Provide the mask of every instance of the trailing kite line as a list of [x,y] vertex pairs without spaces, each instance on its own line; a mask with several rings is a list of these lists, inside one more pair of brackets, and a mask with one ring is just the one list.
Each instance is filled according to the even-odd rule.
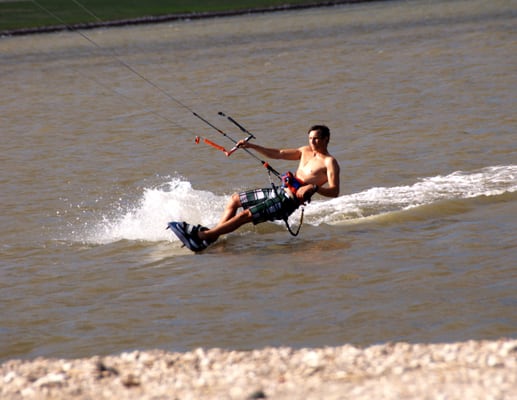
[[[184,108],[194,113],[194,111],[186,105],[177,99],[157,84],[146,77],[123,60],[112,49],[111,56],[126,68],[150,85],[152,86],[173,101]],[[68,24],[64,20],[47,8],[42,5],[36,0],[30,0],[41,9],[63,24],[67,29],[80,35],[86,40],[98,49],[103,50],[104,48],[84,33]],[[99,21],[103,21],[84,6],[75,0],[73,2]]]
[[[234,143],[234,147],[228,151],[215,143],[207,139],[202,140],[206,143],[217,149],[225,152],[229,156],[238,149],[238,141],[234,139],[225,132],[210,122],[190,107],[175,97],[159,85],[148,78],[118,56],[116,52],[111,49],[111,56],[123,66],[148,84],[156,89],[168,98],[183,108],[187,110],[194,116]],[[31,0],[35,5],[61,23],[69,30],[78,34],[99,50],[104,50],[104,48],[84,33],[65,22],[63,19],[44,6],[37,0]],[[281,180],[281,174],[273,168],[266,162],[244,147],[243,150],[257,160],[270,172]],[[240,130],[248,135],[245,142],[256,137],[234,119],[219,111],[219,115],[226,117],[231,122],[237,126]],[[99,22],[103,20],[82,4],[76,0],[71,1]],[[182,126],[161,115],[154,113],[177,126],[185,130]],[[196,138],[196,143],[199,143],[199,138]],[[121,95],[118,91],[117,94]]]
[[[79,70],[77,70],[78,73],[94,82],[103,88],[109,90],[119,96],[137,105],[147,112],[151,113],[157,116],[181,129],[189,132],[195,135],[194,132],[168,117],[152,109],[131,97],[120,92],[110,86],[109,87],[99,80],[91,76],[86,75]],[[50,10],[45,7],[35,0],[30,0],[38,7],[64,25],[70,31],[78,34],[98,49],[102,50],[103,48],[86,34],[75,28],[69,25],[61,18]],[[120,63],[122,65],[152,86],[157,88],[173,100],[178,101],[170,96],[162,89],[133,68],[128,64],[118,57],[116,53],[112,49],[112,53],[110,56]],[[100,18],[80,3],[75,0],[71,0],[79,7],[93,17],[99,22],[103,22]]]
[[[223,151],[229,156],[238,149],[238,142],[195,111],[190,107],[175,97],[159,85],[148,78],[118,56],[116,52],[111,49],[111,56],[128,70],[153,87],[178,105],[187,110],[194,116],[234,143],[236,145],[229,152],[222,147],[207,139],[204,139],[204,142],[219,150],[224,149]],[[37,0],[31,0],[35,5],[65,26],[67,29],[80,35],[97,49],[104,50],[104,48],[84,33],[65,22],[63,19],[44,6]],[[281,174],[276,171],[266,162],[262,160],[249,150],[244,148],[247,153],[256,159],[270,172],[281,179]],[[76,0],[71,1],[99,22],[103,20],[82,4]],[[249,135],[245,140],[247,141],[255,137],[239,124],[231,117],[226,117],[233,123]],[[153,113],[181,128],[193,133],[193,132],[183,127],[177,123],[153,111]],[[218,114],[226,116],[223,112]],[[196,144],[200,140],[196,138]],[[118,92],[114,92],[120,95],[122,95]]]
[[[203,142],[219,150],[224,152],[227,157],[231,156],[234,152],[240,148],[239,142],[217,127],[195,111],[190,107],[172,95],[155,82],[145,76],[122,59],[118,55],[113,49],[110,56],[135,75],[154,88],[181,107],[187,110],[194,116],[215,130],[230,141],[234,143],[233,149],[228,150],[209,139],[203,138]],[[99,50],[105,49],[84,33],[70,25],[52,11],[45,7],[36,0],[31,0],[32,3],[61,23],[69,30],[78,34]],[[277,193],[277,187],[271,180],[271,173],[283,182],[284,176],[255,154],[246,148],[241,148],[248,154],[257,160],[265,167],[268,172],[273,190]],[[226,118],[243,132],[247,135],[245,142],[255,138],[255,136],[233,118],[220,111],[219,115]],[[288,224],[288,216],[284,217],[284,221],[289,232],[292,236],[297,236],[303,223],[304,210],[302,205],[300,221],[295,233]],[[99,22],[103,22],[100,18],[77,0],[71,1]],[[192,133],[192,131],[183,127],[176,122],[154,111],[149,110],[154,114],[179,127]],[[141,106],[139,102],[113,89],[110,89],[115,93]],[[97,80],[89,77],[104,88],[106,86]],[[194,143],[199,143],[201,139],[197,135]]]

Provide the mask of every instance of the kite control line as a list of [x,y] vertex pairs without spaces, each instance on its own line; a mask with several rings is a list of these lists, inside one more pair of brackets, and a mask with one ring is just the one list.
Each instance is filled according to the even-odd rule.
[[[110,56],[128,70],[177,104],[190,112],[197,118],[234,143],[234,146],[229,150],[208,139],[202,139],[205,143],[223,152],[229,157],[240,148],[239,142],[234,139],[206,119],[195,112],[192,108],[185,104],[156,83],[138,71],[125,61],[112,50]],[[76,27],[68,24],[61,18],[50,10],[42,5],[38,0],[31,0],[34,4],[56,20],[61,22],[67,29],[78,34],[97,49],[105,49],[96,42],[96,41]],[[283,175],[278,172],[265,161],[261,159],[247,148],[241,147],[244,151],[257,160],[267,169],[272,187],[276,193],[277,187],[271,180],[271,174],[275,175],[279,180],[283,181]],[[244,143],[256,137],[233,118],[220,111],[219,115],[226,118],[248,136],[244,139]],[[288,214],[283,218],[290,233],[295,237],[298,233],[303,221],[303,208],[299,226],[296,232],[292,231],[288,223]],[[102,20],[77,0],[71,0],[77,5],[89,14],[99,21]],[[199,143],[201,139],[197,135],[194,142]],[[180,127],[180,125],[165,117],[162,117]],[[121,94],[115,91],[114,93]],[[156,113],[154,114],[162,116]]]
[[[243,132],[247,134],[248,136],[244,141],[248,142],[249,140],[257,138],[255,136],[239,123],[233,118],[229,116],[222,112],[218,112],[219,115],[227,118],[231,122],[235,125]],[[272,167],[265,161],[261,159],[247,149],[243,148],[247,153],[256,159],[261,162],[261,163],[268,171],[268,173],[273,173],[278,179],[282,180],[282,175]],[[240,147],[237,146],[230,150],[232,153]]]
[[[226,138],[234,143],[236,145],[228,151],[222,146],[208,139],[203,138],[203,142],[225,153],[228,157],[241,147],[239,146],[239,142],[217,127],[200,115],[193,111],[191,111],[193,115],[218,132]],[[261,159],[247,148],[242,148],[244,151],[257,160],[267,169],[268,173],[273,174],[279,179],[282,180],[282,175],[272,167],[265,161]],[[245,128],[232,118],[228,116],[221,112],[218,114],[227,118],[244,132],[249,135],[243,140],[246,142],[256,137]],[[197,136],[194,142],[199,143],[202,139]]]
[[[266,162],[260,159],[254,154],[244,148],[248,153],[261,162],[264,167],[268,170],[269,178],[272,188],[276,196],[279,196],[278,187],[271,179],[271,172],[282,181],[282,187],[286,187],[290,189],[292,193],[296,193],[296,191],[302,183],[295,178],[290,171],[283,175],[279,173]],[[303,223],[304,213],[304,202],[301,205],[301,214],[299,223],[295,232],[291,227],[288,220],[289,215],[284,215],[283,219],[289,233],[293,236],[297,236],[299,233]],[[226,118],[240,129],[240,130],[249,136],[244,141],[248,141],[252,138],[256,137],[233,118],[221,112],[217,113]],[[230,154],[225,150],[225,154],[228,156],[240,146],[236,146],[231,150]],[[222,146],[217,145],[214,143],[208,143],[217,148],[223,149]],[[292,186],[293,180],[297,182],[299,186],[294,187]]]
[[[213,142],[205,140],[205,142],[222,151],[229,156],[239,148],[238,142],[229,136],[223,131],[214,125],[206,119],[197,113],[190,107],[182,102],[159,85],[145,76],[119,57],[113,50],[110,56],[135,75],[160,92],[178,105],[187,110],[194,116],[233,142],[236,145],[229,151]],[[50,10],[42,5],[38,0],[30,0],[46,13],[64,25],[69,30],[81,36],[92,45],[98,49],[104,49],[98,43],[82,31],[67,23],[61,18]],[[244,148],[247,153],[259,161],[271,173],[281,179],[281,174],[276,171],[266,162],[262,160],[249,150]],[[225,116],[240,129],[248,134],[248,138],[244,139],[247,141],[255,137],[231,117],[226,116],[223,112],[219,114]],[[89,14],[99,21],[102,20],[77,0],[71,0]]]
[[222,112],[217,113],[221,116],[225,117],[231,122],[235,125],[243,132],[247,134],[251,138],[255,138],[255,136],[240,124],[234,119],[230,116],[229,116]]
[[[217,113],[221,116],[225,117],[231,122],[239,128],[242,132],[247,134],[248,135],[246,139],[244,139],[245,143],[252,139],[255,139],[256,137],[234,119],[230,116],[229,116],[222,112]],[[239,146],[234,146],[230,151],[228,155],[226,156],[229,156],[239,148]]]
[[[231,149],[230,150],[227,155],[228,157],[232,154],[238,149],[241,147],[239,146],[235,145],[237,146],[235,146]],[[251,138],[252,140],[252,136],[249,136],[243,141],[248,142]]]

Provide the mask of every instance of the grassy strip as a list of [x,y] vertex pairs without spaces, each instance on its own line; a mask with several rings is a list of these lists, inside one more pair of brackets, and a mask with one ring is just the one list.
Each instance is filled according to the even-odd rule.
[[[222,12],[230,10],[237,10],[258,9],[291,5],[298,5],[315,4],[317,0],[176,0],[78,0],[79,3],[89,10],[102,21],[110,21],[127,20],[149,16],[154,17],[175,14],[182,14],[216,12]],[[97,19],[71,0],[37,0],[41,5],[56,15],[58,19],[43,10],[30,0],[0,0],[0,32],[21,29],[45,27],[67,24],[65,25],[96,23]]]

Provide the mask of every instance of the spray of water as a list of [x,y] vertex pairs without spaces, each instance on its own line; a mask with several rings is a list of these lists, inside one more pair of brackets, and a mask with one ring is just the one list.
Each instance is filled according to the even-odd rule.
[[[465,199],[482,196],[494,196],[517,191],[517,166],[494,166],[471,172],[455,172],[448,175],[424,178],[412,185],[393,187],[376,187],[357,193],[344,195],[334,199],[313,201],[305,210],[305,222],[315,226],[358,220],[399,212],[448,200]],[[216,224],[228,198],[211,192],[193,189],[189,182],[178,178],[174,178],[156,187],[146,188],[137,204],[126,209],[118,207],[115,212],[111,211],[102,216],[97,223],[90,224],[82,235],[85,242],[99,244],[111,243],[120,240],[165,241],[176,241],[175,236],[165,229],[167,222],[174,220],[184,220],[209,226]]]

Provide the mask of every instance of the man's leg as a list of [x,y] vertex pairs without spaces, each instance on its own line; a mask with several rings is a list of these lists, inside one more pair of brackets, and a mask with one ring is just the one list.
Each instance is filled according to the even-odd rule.
[[237,211],[241,206],[241,204],[240,197],[238,193],[234,193],[231,197],[225,208],[225,210],[217,226],[218,226],[226,222],[232,218],[236,215]]
[[226,234],[234,231],[243,225],[253,221],[252,214],[249,210],[243,210],[242,212],[232,217],[226,221],[220,223],[215,227],[211,229],[198,232],[198,237],[202,240],[206,240],[210,242],[216,241],[220,235]]
[[213,242],[217,240],[220,235],[232,232],[239,228],[240,226],[253,221],[253,214],[249,207],[253,205],[258,205],[269,199],[271,189],[257,189],[246,192],[243,196],[246,200],[244,207],[247,208],[238,214],[237,213],[238,209],[243,206],[240,193],[234,193],[227,205],[219,223],[214,228],[197,232],[199,239]]

